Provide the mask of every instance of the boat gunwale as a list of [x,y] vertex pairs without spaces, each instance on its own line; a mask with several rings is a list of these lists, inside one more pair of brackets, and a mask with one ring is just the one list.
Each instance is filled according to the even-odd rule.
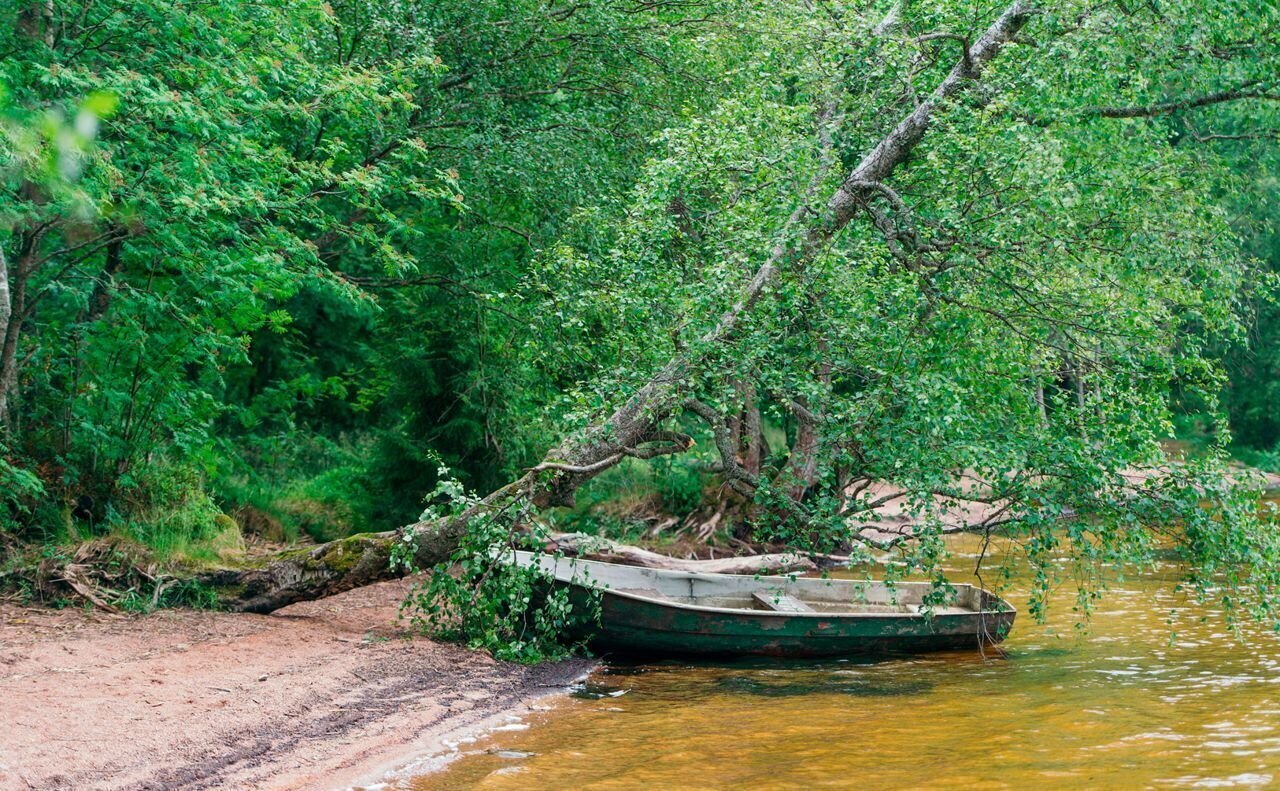
[[[715,614],[733,614],[739,616],[762,616],[768,618],[791,618],[803,620],[821,619],[819,620],[889,618],[898,619],[931,620],[958,618],[973,618],[981,616],[1001,616],[1017,612],[1011,607],[1007,610],[967,610],[957,613],[938,613],[930,615],[919,612],[884,613],[866,612],[790,612],[737,608],[715,607],[703,605],[694,605],[605,588],[600,588],[602,593],[672,608]],[[565,583],[585,588],[589,587],[573,582]]]
[[[1000,596],[968,583],[955,583],[954,587],[978,590],[994,599],[1002,609],[973,609],[958,613],[938,613],[928,614],[920,612],[881,613],[867,612],[790,612],[721,607],[692,604],[605,587],[582,583],[571,579],[561,579],[551,570],[555,581],[589,590],[597,590],[601,593],[671,608],[713,614],[732,614],[738,616],[762,616],[768,618],[793,618],[805,620],[888,619],[906,619],[932,621],[939,619],[968,619],[986,616],[1002,616],[1016,614],[1016,609]],[[761,581],[771,579],[763,576],[694,572],[631,566],[513,549],[518,561],[520,555],[568,561],[572,564],[592,564],[611,568],[638,569],[664,576],[683,579],[711,577],[716,578]],[[922,582],[907,582],[899,584],[915,586],[930,585]],[[857,584],[850,580],[833,579],[830,581]],[[793,579],[815,579],[797,577]]]

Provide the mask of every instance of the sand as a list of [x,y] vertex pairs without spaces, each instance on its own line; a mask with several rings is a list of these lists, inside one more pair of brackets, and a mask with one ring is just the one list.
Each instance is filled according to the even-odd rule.
[[409,635],[394,619],[408,583],[395,580],[263,615],[168,610],[145,616],[114,616],[82,610],[55,610],[0,604],[0,789],[330,789],[375,783],[394,769],[433,753],[504,715],[526,711],[534,700],[559,691],[591,667],[581,659],[531,668],[497,662],[487,655]]

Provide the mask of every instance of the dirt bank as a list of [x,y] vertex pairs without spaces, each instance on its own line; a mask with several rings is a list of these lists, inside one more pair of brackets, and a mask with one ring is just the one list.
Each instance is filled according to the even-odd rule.
[[319,601],[291,606],[269,616],[170,610],[145,617],[110,616],[75,610],[56,611],[0,605],[0,789],[66,789],[333,788],[368,781],[503,712],[523,710],[526,703],[561,688],[589,667],[581,660],[530,669],[497,662],[481,654],[404,635],[393,620],[407,583],[396,581],[371,586]]

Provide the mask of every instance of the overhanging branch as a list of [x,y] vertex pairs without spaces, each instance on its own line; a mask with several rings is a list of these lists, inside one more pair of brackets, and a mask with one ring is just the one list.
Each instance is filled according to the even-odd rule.
[[1124,106],[1101,106],[1084,108],[1080,114],[1108,118],[1134,118],[1153,117],[1230,102],[1254,99],[1268,101],[1280,101],[1280,92],[1266,90],[1247,85],[1236,89],[1226,90],[1195,97],[1189,97],[1146,105]]

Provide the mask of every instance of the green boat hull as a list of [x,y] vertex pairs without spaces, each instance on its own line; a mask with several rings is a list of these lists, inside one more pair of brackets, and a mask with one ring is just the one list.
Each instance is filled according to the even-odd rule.
[[515,552],[511,561],[523,566],[538,565],[552,577],[555,585],[567,587],[576,610],[589,612],[596,597],[600,602],[599,621],[581,629],[577,635],[602,652],[650,656],[672,655],[721,657],[751,655],[799,658],[896,654],[972,649],[1002,641],[1012,627],[1016,613],[1013,607],[995,595],[969,585],[955,585],[953,600],[945,606],[926,608],[922,604],[934,589],[929,583],[867,583],[847,580],[707,574],[634,567],[521,552]]
[[[708,656],[719,657],[753,655],[795,658],[908,654],[955,650],[970,650],[1000,642],[1012,627],[1015,611],[989,612],[982,617],[972,614],[865,619],[801,616],[778,618],[746,612],[729,614],[682,610],[602,592],[599,625],[581,632],[593,648],[602,652],[646,656]],[[572,597],[579,607],[589,607],[588,594],[576,585]]]

